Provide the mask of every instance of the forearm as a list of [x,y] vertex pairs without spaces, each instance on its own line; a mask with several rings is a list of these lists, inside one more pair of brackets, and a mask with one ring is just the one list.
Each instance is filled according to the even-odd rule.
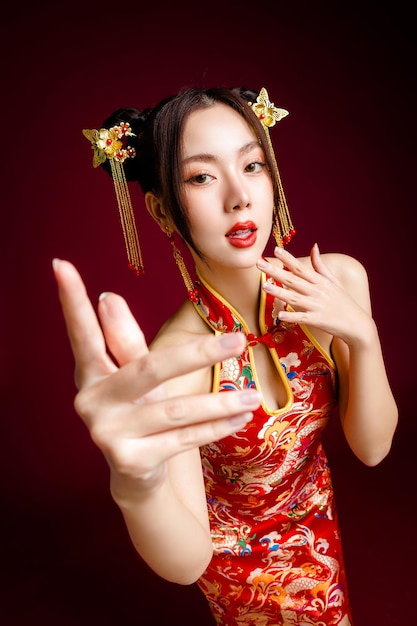
[[111,482],[111,492],[123,515],[131,539],[137,551],[147,564],[159,575],[167,580],[181,584],[190,584],[196,581],[206,568],[212,556],[212,546],[209,531],[182,502],[171,485],[168,476],[155,488],[148,490],[145,494],[133,480],[128,481],[113,474]]
[[378,334],[374,321],[371,319],[365,337],[349,346],[349,360],[347,378],[347,388],[341,398],[340,411],[343,429],[347,440],[354,453],[366,464],[372,466],[377,464],[386,456],[390,449],[394,432],[397,424],[398,414],[396,404],[392,394],[386,372]]

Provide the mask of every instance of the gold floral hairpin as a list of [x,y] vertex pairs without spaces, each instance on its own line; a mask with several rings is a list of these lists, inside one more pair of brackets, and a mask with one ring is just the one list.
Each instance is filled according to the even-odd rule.
[[129,267],[138,275],[143,273],[144,269],[139,241],[128,187],[123,165],[126,159],[134,157],[136,153],[134,148],[125,144],[125,137],[135,137],[128,122],[122,122],[108,129],[103,128],[99,130],[93,129],[86,129],[82,131],[85,137],[91,142],[93,151],[93,167],[97,167],[107,160],[110,161],[111,173],[114,184],[128,260]]
[[119,125],[108,129],[103,128],[99,130],[91,129],[92,130],[85,129],[82,131],[85,137],[91,141],[94,152],[93,161],[93,167],[97,167],[108,159],[114,159],[122,164],[126,158],[135,156],[135,149],[132,147],[123,148],[122,138],[126,136],[136,136],[130,129],[130,124],[123,122]]
[[292,223],[284,192],[269,132],[269,128],[273,126],[290,113],[286,110],[275,106],[270,100],[266,89],[262,87],[256,101],[248,103],[262,124],[266,135],[275,170],[279,196],[278,205],[275,209],[273,232],[277,245],[281,247],[285,244],[289,243],[296,231]]

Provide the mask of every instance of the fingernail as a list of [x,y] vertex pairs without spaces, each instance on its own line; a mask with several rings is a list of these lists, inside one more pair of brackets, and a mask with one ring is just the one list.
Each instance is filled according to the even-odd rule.
[[274,253],[279,256],[283,255],[284,251],[285,250],[281,247],[277,246],[276,248],[275,246]]
[[268,263],[263,259],[259,259],[257,262],[257,266],[261,269],[266,269],[268,267]]
[[243,334],[239,332],[240,333],[225,333],[221,335],[220,340],[221,346],[226,349],[238,347],[242,342]]
[[249,413],[245,413],[238,415],[233,416],[229,418],[229,422],[235,427],[237,428],[242,427],[250,421],[253,417],[253,413],[247,412]]
[[58,267],[60,260],[61,259],[55,258],[52,261],[52,266],[55,271]]
[[261,396],[259,392],[253,389],[239,392],[240,394],[240,401],[242,405],[252,406],[256,409],[259,405],[261,400]]
[[105,299],[109,294],[111,292],[102,292],[99,297],[99,301],[101,301]]
[[273,292],[274,288],[274,285],[271,283],[267,281],[265,282],[264,282],[262,286],[263,290],[269,293]]

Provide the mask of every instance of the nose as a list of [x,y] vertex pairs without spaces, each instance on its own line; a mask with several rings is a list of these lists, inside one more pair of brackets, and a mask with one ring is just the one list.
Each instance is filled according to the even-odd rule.
[[240,210],[246,208],[250,206],[250,199],[249,194],[245,186],[244,182],[237,178],[233,178],[229,183],[228,187],[228,191],[225,204],[226,210],[228,212],[232,212],[236,210]]

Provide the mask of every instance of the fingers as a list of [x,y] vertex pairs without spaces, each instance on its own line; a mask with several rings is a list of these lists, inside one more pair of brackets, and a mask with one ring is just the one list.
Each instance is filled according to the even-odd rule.
[[[260,394],[254,390],[248,390],[239,392],[225,392],[217,394],[194,395],[169,398],[148,402],[149,398],[144,398],[139,402],[128,405],[123,411],[123,436],[129,438],[140,438],[168,431],[181,430],[185,427],[194,427],[204,423],[234,417],[245,420],[250,418],[250,413],[260,406]],[[98,429],[103,428],[105,437],[109,437],[109,431],[113,429],[115,433],[120,427],[119,418],[120,409],[118,406],[116,411],[107,410],[106,424],[99,424]],[[98,434],[94,437],[97,441]]]
[[148,348],[143,333],[129,309],[125,300],[116,294],[106,293],[101,295],[98,308],[101,325],[98,320],[96,314],[87,294],[86,289],[79,274],[73,265],[66,261],[54,260],[54,270],[58,285],[60,298],[70,340],[76,363],[76,380],[78,388],[90,384],[99,378],[116,371],[117,368],[109,357],[107,351],[106,344],[119,366],[147,354]]
[[122,366],[130,361],[141,357],[148,353],[148,347],[143,333],[131,312],[125,300],[116,294],[112,293],[105,293],[100,296],[98,310],[100,320],[107,346],[119,365]]
[[260,405],[260,396],[255,390],[238,392],[228,392],[195,396],[189,396],[179,399],[180,404],[167,400],[158,404],[146,405],[137,410],[136,416],[127,425],[124,420],[122,431],[117,420],[114,420],[114,433],[109,426],[109,422],[101,420],[90,432],[93,439],[103,452],[112,468],[119,473],[143,478],[153,474],[155,470],[169,459],[181,453],[219,440],[240,430],[252,419],[253,412]]
[[[301,323],[306,321],[303,311],[309,310],[314,304],[314,300],[322,293],[325,283],[331,278],[331,274],[322,262],[317,244],[311,249],[311,265],[296,258],[285,249],[277,247],[274,252],[275,256],[282,262],[283,268],[279,267],[262,259],[258,263],[258,267],[274,278],[277,284],[267,281],[263,286],[264,290],[272,295],[278,300],[290,305],[294,309],[292,313],[281,310],[278,314],[279,319]],[[296,310],[300,312],[296,316],[294,312]]]
[[[282,261],[284,268],[278,271],[282,277],[282,282],[286,284],[292,285],[295,277],[299,277],[311,283],[315,283],[317,277],[315,271],[304,263],[303,263],[284,248],[276,247],[274,251],[274,256]],[[295,284],[301,284],[300,280]]]
[[[145,449],[147,454],[143,455],[140,462],[142,464],[151,461],[148,468],[142,468],[145,474],[153,471],[163,463],[176,455],[208,444],[214,441],[218,441],[242,429],[252,417],[252,413],[247,413],[235,418],[219,419],[166,432],[143,439],[130,440],[130,446],[132,466],[136,472],[138,468],[138,445],[141,452]],[[124,448],[122,461],[124,465],[128,459]]]
[[72,349],[76,363],[76,381],[78,386],[85,384],[86,379],[99,376],[114,371],[115,367],[106,352],[105,342],[100,326],[80,275],[72,264],[66,261],[54,259],[53,266],[55,276],[58,286],[60,300]]
[[297,294],[306,294],[315,282],[314,270],[308,268],[290,255],[284,259],[280,252],[278,256],[282,258],[285,268],[280,268],[264,259],[260,259],[257,264],[258,268],[274,278],[277,283],[276,286],[267,281],[263,286],[264,290],[270,293],[288,303],[290,303],[289,299]]
[[325,264],[323,263],[317,243],[312,248],[310,253],[311,265],[310,266],[296,258],[284,248],[276,247],[273,254],[282,261],[283,267],[279,268],[263,259],[258,260],[258,267],[272,276],[287,289],[291,289],[301,294],[305,294],[309,292],[311,285],[318,285],[322,283],[322,277],[333,282],[337,282],[335,277]]
[[128,363],[107,380],[102,395],[103,402],[113,401],[138,402],[142,396],[151,393],[153,389],[158,389],[160,385],[166,381],[214,364],[222,360],[241,354],[245,346],[246,340],[243,333],[229,333],[219,336],[205,335],[181,345],[167,347],[162,350],[155,349]]
[[318,245],[319,244],[315,243],[311,250],[310,256],[313,268],[317,272],[330,280],[334,281],[335,277],[332,273],[322,261]]

